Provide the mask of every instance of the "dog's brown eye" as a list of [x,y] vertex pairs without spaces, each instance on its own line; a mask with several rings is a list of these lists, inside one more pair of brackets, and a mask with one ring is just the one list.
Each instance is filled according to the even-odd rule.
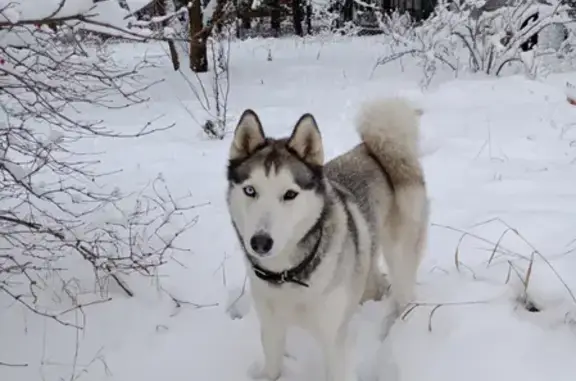
[[285,201],[289,201],[294,199],[298,196],[298,192],[292,190],[288,190],[283,196],[283,200]]
[[256,197],[257,194],[255,190],[252,186],[245,186],[243,189],[244,192],[246,196],[253,198]]

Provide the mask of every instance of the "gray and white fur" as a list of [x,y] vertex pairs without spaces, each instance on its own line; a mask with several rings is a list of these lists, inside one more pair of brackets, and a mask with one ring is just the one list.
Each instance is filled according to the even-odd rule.
[[348,323],[361,302],[381,299],[389,285],[378,264],[382,255],[387,266],[396,318],[413,298],[417,270],[425,248],[429,211],[423,172],[418,156],[418,136],[420,111],[399,97],[366,103],[359,112],[356,124],[362,142],[349,151],[325,163],[321,133],[312,114],[304,114],[297,122],[290,137],[281,139],[266,138],[261,122],[254,111],[248,109],[242,114],[235,132],[229,155],[227,200],[232,223],[245,254],[254,305],[260,321],[264,360],[263,366],[251,375],[275,381],[281,376],[287,327],[299,326],[309,331],[320,343],[325,360],[326,381],[348,381],[357,379],[348,363],[346,339]]

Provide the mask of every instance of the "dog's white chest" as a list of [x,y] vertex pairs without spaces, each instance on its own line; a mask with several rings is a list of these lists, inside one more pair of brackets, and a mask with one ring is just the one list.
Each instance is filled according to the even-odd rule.
[[273,316],[277,319],[281,319],[288,325],[295,325],[304,328],[308,328],[317,314],[317,306],[322,303],[312,295],[308,294],[309,290],[305,290],[285,289],[281,288],[277,289],[272,289],[265,286],[261,289],[256,288],[254,295],[255,301],[263,307],[264,312]]

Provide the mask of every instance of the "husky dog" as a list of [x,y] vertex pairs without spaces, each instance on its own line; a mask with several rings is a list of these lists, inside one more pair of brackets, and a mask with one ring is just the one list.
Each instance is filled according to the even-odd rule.
[[[326,379],[330,381],[355,380],[354,373],[347,364],[346,343],[348,324],[360,303],[367,300],[379,300],[387,289],[389,278],[395,317],[411,301],[418,267],[425,247],[429,212],[424,177],[418,154],[419,111],[402,98],[390,98],[365,104],[357,117],[357,129],[362,142],[346,153],[325,163],[321,135],[315,119],[311,114],[304,114],[297,122],[290,137],[281,139],[267,138],[257,114],[249,109],[243,113],[236,128],[229,155],[227,201],[232,223],[245,254],[254,304],[260,322],[265,364],[252,377],[276,380],[281,376],[287,327],[298,326],[308,330],[320,343],[324,355]],[[387,278],[379,269],[379,261],[382,254],[388,269]]]

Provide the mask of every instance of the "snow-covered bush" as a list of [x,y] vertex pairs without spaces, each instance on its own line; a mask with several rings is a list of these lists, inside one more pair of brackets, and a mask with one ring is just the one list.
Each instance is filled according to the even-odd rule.
[[379,15],[380,25],[388,39],[387,47],[388,51],[385,55],[378,59],[374,69],[382,65],[409,57],[413,58],[415,63],[422,67],[423,73],[422,86],[428,86],[439,67],[447,67],[456,73],[460,70],[460,57],[457,53],[458,42],[450,36],[450,32],[445,22],[434,22],[432,19],[421,24],[414,23],[408,14],[401,14],[396,11],[389,15]]
[[[130,273],[153,275],[156,268],[168,260],[178,237],[194,220],[188,221],[185,211],[191,207],[171,197],[160,176],[138,195],[124,194],[123,190],[106,183],[106,174],[98,169],[98,156],[81,148],[94,146],[89,139],[122,138],[143,136],[167,128],[150,123],[134,133],[119,132],[107,128],[102,120],[89,120],[82,114],[87,110],[99,109],[101,113],[146,102],[143,94],[153,83],[145,81],[140,72],[148,63],[142,62],[134,68],[116,63],[105,47],[86,46],[74,39],[70,40],[62,36],[74,36],[75,25],[69,23],[86,22],[93,6],[91,0],[45,1],[45,7],[25,7],[35,2],[11,2],[0,8],[0,295],[8,296],[31,311],[67,325],[71,325],[45,302],[57,291],[69,297],[64,309],[81,308],[84,303],[79,295],[91,291],[100,291],[101,300],[107,300],[106,289],[113,284],[129,295],[134,295],[127,278]],[[78,286],[77,279],[87,281],[96,283],[97,290],[90,290]],[[58,23],[56,30],[49,27],[50,23]]]
[[[417,25],[412,22],[408,28],[403,22],[400,31],[396,29],[397,23],[392,23],[391,17],[381,17],[381,26],[390,37],[391,43],[390,51],[378,61],[378,65],[384,64],[408,55],[416,58],[422,64],[427,83],[439,66],[448,67],[456,73],[462,69],[497,76],[508,64],[519,63],[524,72],[530,75],[535,75],[538,68],[538,58],[561,51],[562,41],[567,38],[564,24],[570,21],[567,12],[567,7],[558,2],[553,4],[543,4],[535,0],[518,1],[511,3],[503,3],[496,0],[489,1],[468,0],[453,2],[442,0],[437,6],[433,15],[428,19]],[[556,41],[542,41],[534,47],[535,42],[546,32],[555,36]]]

